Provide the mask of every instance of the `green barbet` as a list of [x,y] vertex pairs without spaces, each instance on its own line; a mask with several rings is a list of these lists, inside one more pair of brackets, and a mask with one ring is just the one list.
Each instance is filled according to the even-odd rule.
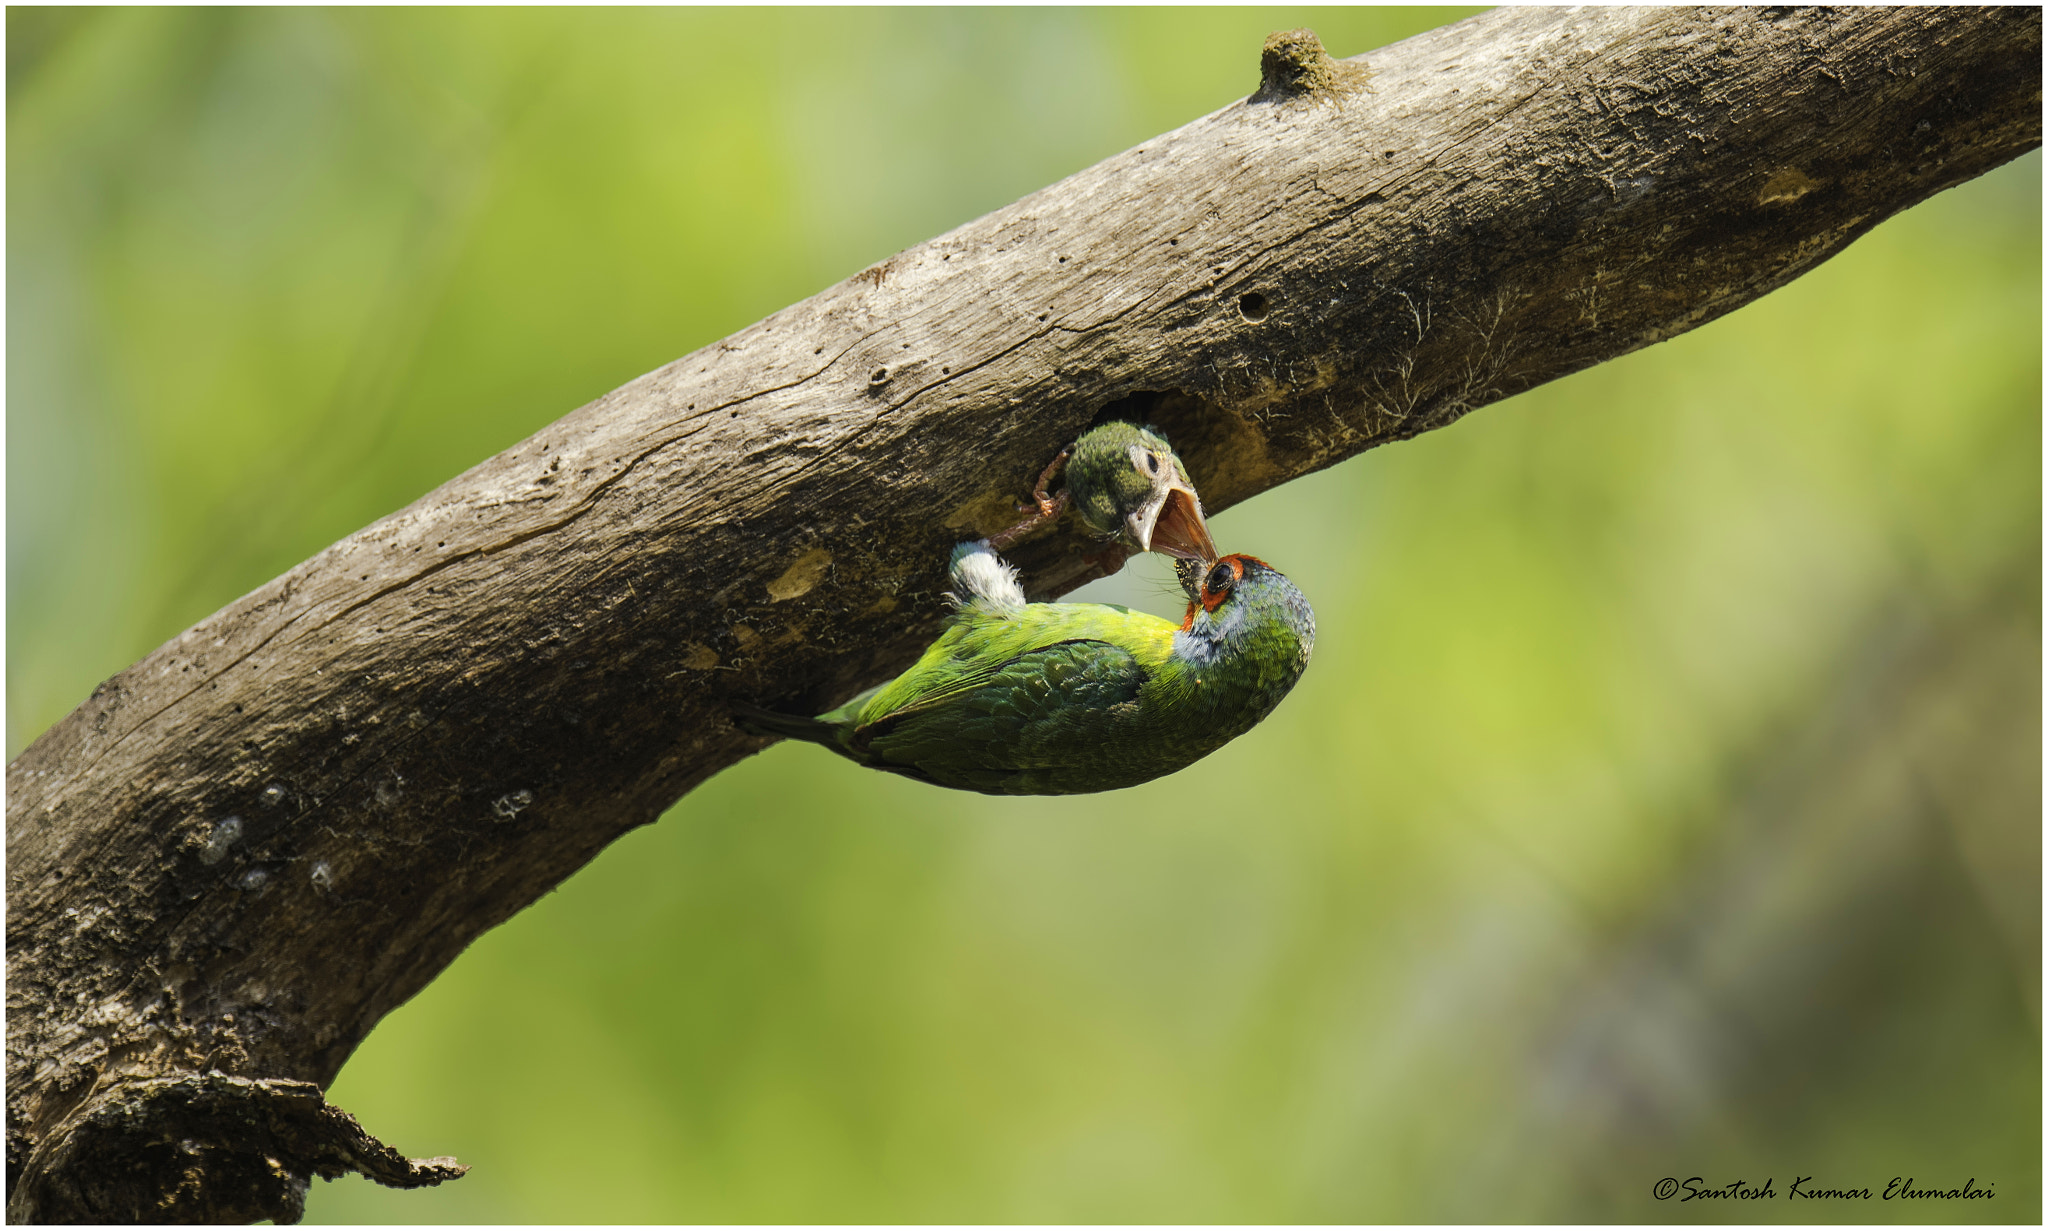
[[[1199,496],[1172,447],[1155,429],[1115,420],[1091,429],[1053,459],[1041,476],[1032,495],[1036,508],[1030,517],[986,540],[999,552],[1055,518],[1071,503],[1087,527],[1133,551],[1153,551],[1207,564],[1219,557],[1202,512]],[[1065,486],[1057,496],[1047,495],[1046,486],[1065,465]],[[1109,571],[1122,564],[1118,552]]]
[[1272,711],[1298,680],[1313,651],[1315,617],[1307,600],[1286,577],[1252,556],[1232,555],[1213,562],[1203,574],[1181,625],[1114,605],[1027,603],[1012,569],[983,541],[956,547],[951,572],[957,615],[942,635],[907,672],[814,719],[743,707],[741,718],[760,731],[818,742],[860,764],[947,787],[1006,795],[1078,794],[1134,786],[1185,767],[1249,730]]

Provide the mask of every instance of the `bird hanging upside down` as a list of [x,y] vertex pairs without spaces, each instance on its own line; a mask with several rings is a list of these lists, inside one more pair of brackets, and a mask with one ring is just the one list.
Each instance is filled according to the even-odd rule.
[[1308,601],[1286,577],[1254,557],[1233,554],[1207,564],[1180,625],[1117,605],[1028,603],[1011,568],[984,541],[957,546],[950,569],[957,614],[940,638],[903,674],[814,719],[741,707],[741,720],[759,731],[817,742],[862,765],[953,788],[1008,795],[1078,794],[1133,786],[1182,769],[1257,725],[1291,689],[1308,663],[1314,643],[1314,616]]

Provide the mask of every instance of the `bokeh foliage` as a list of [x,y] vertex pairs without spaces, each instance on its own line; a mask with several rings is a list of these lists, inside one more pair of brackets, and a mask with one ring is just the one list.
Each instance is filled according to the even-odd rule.
[[[1319,655],[1298,691],[1262,728],[1184,774],[1128,792],[1060,801],[982,800],[863,772],[814,748],[783,745],[723,774],[476,947],[368,1039],[331,1094],[401,1150],[459,1155],[474,1174],[425,1194],[318,1184],[312,1220],[771,1220],[2036,1219],[2040,1218],[2040,166],[2038,154],[1896,218],[1802,281],[1713,325],[1268,494],[1216,519],[1219,541],[1272,559],[1318,604]],[[1346,56],[1463,15],[1447,10],[13,10],[8,15],[7,750],[12,755],[109,675],[235,596],[610,388],[914,243],[1250,91],[1264,33],[1306,23]],[[1832,1186],[1991,1185],[1989,1202],[1789,1205],[1798,1175]],[[1655,1203],[1664,1176],[1775,1182],[1771,1201]],[[1172,611],[1165,570],[1143,561],[1097,593]]]

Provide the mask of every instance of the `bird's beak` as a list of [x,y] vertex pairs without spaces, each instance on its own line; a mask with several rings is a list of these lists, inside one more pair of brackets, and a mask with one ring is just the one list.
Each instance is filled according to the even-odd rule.
[[1137,515],[1136,537],[1142,549],[1207,564],[1219,558],[1206,524],[1196,492],[1183,481],[1177,480],[1165,488],[1160,498],[1145,505]]

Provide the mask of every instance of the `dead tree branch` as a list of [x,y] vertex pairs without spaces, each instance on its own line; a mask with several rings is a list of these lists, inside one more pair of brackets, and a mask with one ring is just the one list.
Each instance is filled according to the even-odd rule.
[[[308,1176],[353,1168],[399,1184],[439,1182],[458,1168],[397,1159],[318,1095],[369,1030],[467,946],[715,772],[761,747],[726,719],[728,699],[819,708],[901,668],[936,630],[947,547],[997,528],[1059,445],[1105,410],[1149,416],[1183,449],[1212,509],[1716,318],[1812,268],[1888,216],[2039,145],[2041,16],[2037,9],[1498,10],[1339,65],[1299,34],[1273,40],[1259,93],[920,246],[610,393],[221,610],[105,684],[17,759],[8,772],[8,1213],[21,1221],[294,1218]],[[1067,532],[1024,544],[1016,556],[1039,591],[1060,592],[1092,546]]]

